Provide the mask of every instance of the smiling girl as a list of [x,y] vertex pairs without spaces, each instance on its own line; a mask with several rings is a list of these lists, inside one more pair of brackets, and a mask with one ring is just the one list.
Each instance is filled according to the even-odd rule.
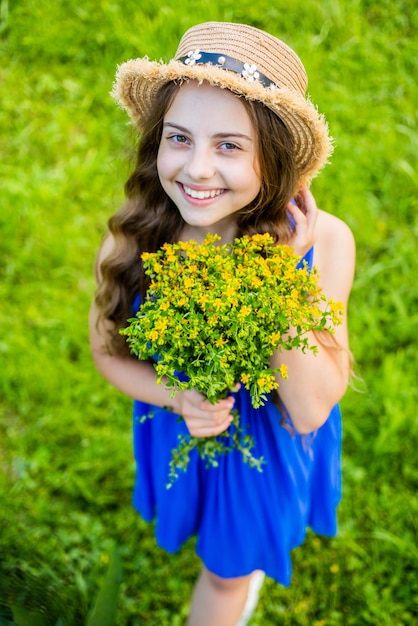
[[230,92],[204,83],[200,85],[194,80],[181,88],[165,117],[157,161],[158,174],[163,189],[175,204],[185,224],[181,238],[203,241],[207,232],[214,232],[222,235],[224,240],[232,241],[236,233],[236,213],[255,199],[260,191],[260,175],[257,154],[257,143],[255,129],[247,112],[241,101]]
[[[346,320],[335,329],[334,340],[317,333],[312,342],[319,346],[317,355],[294,350],[272,357],[272,367],[283,363],[288,366],[289,380],[280,380],[280,403],[271,400],[255,411],[244,387],[213,406],[197,390],[182,390],[172,398],[164,385],[157,384],[153,364],[133,358],[118,331],[138,308],[149,286],[139,257],[143,251],[154,252],[166,242],[193,239],[201,243],[208,232],[221,235],[223,244],[245,234],[270,232],[277,244],[292,244],[296,254],[317,267],[325,296],[347,305],[354,272],[354,242],[349,228],[337,218],[317,208],[308,185],[328,158],[332,147],[325,122],[305,96],[306,75],[301,61],[285,43],[262,31],[245,25],[214,22],[195,26],[184,34],[174,59],[167,64],[137,58],[120,66],[113,93],[141,132],[136,168],[125,185],[126,203],[109,221],[109,230],[98,255],[96,270],[97,288],[90,315],[91,350],[98,370],[114,385],[134,400],[134,449],[137,468],[133,504],[145,520],[156,520],[156,540],[162,548],[175,553],[192,534],[197,536],[196,551],[202,561],[202,571],[192,597],[188,626],[232,626],[245,624],[254,601],[248,591],[259,585],[264,572],[284,585],[291,583],[290,550],[303,542],[307,526],[324,535],[336,534],[336,507],[340,498],[341,417],[338,405],[349,381],[350,361]],[[238,409],[256,443],[254,454],[267,459],[262,474],[244,464],[240,455],[232,453],[219,458],[219,466],[207,468],[197,454],[170,490],[165,487],[171,453],[181,433],[202,437],[220,434],[230,426],[232,407]],[[153,410],[154,418],[143,423],[137,419]]]

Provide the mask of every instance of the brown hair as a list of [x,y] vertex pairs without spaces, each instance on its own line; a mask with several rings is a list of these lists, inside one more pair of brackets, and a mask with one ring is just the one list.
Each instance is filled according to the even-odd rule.
[[[183,218],[160,184],[157,169],[157,157],[162,131],[163,120],[180,86],[177,82],[168,82],[160,88],[154,107],[149,113],[139,144],[135,169],[125,184],[126,202],[119,211],[110,218],[108,226],[115,242],[113,251],[102,263],[100,269],[101,278],[96,293],[95,302],[99,310],[99,320],[110,320],[115,324],[109,338],[109,349],[119,354],[128,354],[128,348],[124,339],[118,334],[118,329],[126,325],[127,319],[133,315],[132,304],[138,293],[144,298],[149,280],[144,273],[140,256],[143,251],[154,252],[165,243],[177,241],[184,225]],[[260,102],[242,99],[258,135],[258,155],[261,178],[261,190],[254,201],[236,213],[238,235],[270,232],[276,242],[284,243],[291,237],[286,210],[287,203],[296,190],[297,180],[293,144],[290,133],[278,116]]]

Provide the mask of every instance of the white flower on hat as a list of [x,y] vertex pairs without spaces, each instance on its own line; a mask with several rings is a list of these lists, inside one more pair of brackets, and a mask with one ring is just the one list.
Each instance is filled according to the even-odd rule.
[[191,51],[187,54],[187,59],[183,62],[187,65],[193,65],[201,58],[201,54],[199,49],[195,49],[197,50]]
[[244,78],[250,82],[254,82],[258,80],[259,78],[259,73],[257,70],[257,66],[253,64],[244,63],[244,68],[241,74]]

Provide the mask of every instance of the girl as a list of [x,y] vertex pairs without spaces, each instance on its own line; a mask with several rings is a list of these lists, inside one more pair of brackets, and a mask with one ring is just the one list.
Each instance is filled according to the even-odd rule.
[[[323,291],[328,297],[347,304],[354,273],[354,242],[348,227],[337,218],[318,209],[307,186],[331,153],[331,143],[325,122],[305,96],[307,78],[301,61],[285,43],[255,28],[238,24],[212,22],[196,26],[184,34],[174,59],[167,64],[137,58],[120,66],[113,94],[141,131],[137,164],[125,187],[127,199],[124,207],[109,220],[109,231],[98,255],[96,275],[98,285],[90,316],[91,348],[96,367],[112,384],[134,399],[134,418],[139,418],[153,410],[155,417],[142,423],[134,419],[134,447],[137,469],[133,504],[145,520],[155,519],[157,544],[174,553],[192,535],[197,535],[196,551],[204,563],[191,602],[188,626],[230,626],[247,623],[242,614],[250,584],[264,572],[284,585],[291,583],[290,549],[303,542],[307,526],[328,536],[336,533],[336,506],[340,498],[340,459],[341,427],[338,403],[346,390],[350,369],[346,318],[332,336],[317,332],[310,341],[319,347],[318,355],[292,350],[272,358],[272,368],[284,362],[289,370],[288,380],[280,380],[279,399],[272,397],[264,407],[252,409],[248,392],[243,388],[213,406],[195,390],[179,391],[172,400],[163,385],[157,385],[153,364],[132,358],[119,332],[145,295],[148,283],[140,262],[140,252],[157,250],[166,242],[193,239],[201,243],[208,232],[220,234],[223,244],[245,234],[270,232],[277,243],[294,245],[296,254],[317,266]],[[188,431],[197,438],[218,435],[230,426],[232,407],[238,409],[255,441],[254,455],[267,459],[262,474],[243,464],[241,455],[233,453],[220,457],[218,468],[206,468],[197,455],[171,489],[166,489],[169,460],[179,434]]]

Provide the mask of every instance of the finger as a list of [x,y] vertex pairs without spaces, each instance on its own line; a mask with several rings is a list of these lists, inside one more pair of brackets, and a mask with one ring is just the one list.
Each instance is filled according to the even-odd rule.
[[188,424],[189,431],[192,436],[197,437],[206,437],[215,436],[220,434],[226,431],[232,422],[233,418],[230,414],[226,420],[217,425]]
[[305,215],[300,208],[296,205],[289,203],[287,206],[287,210],[289,222],[290,227],[293,232],[296,228],[300,229],[304,225],[306,224],[306,219]]
[[202,435],[202,433],[208,433],[214,431],[221,432],[227,428],[233,419],[231,412],[233,403],[227,403],[225,407],[219,408],[219,403],[216,405],[212,405],[205,402],[200,408],[192,407],[191,410],[183,414],[185,420],[191,433],[197,433],[201,436],[209,436],[209,434]]
[[317,216],[318,210],[314,197],[310,190],[306,186],[301,188],[296,198],[297,203],[301,210],[307,217],[309,219],[310,216]]
[[289,202],[287,206],[287,208],[290,212],[298,214],[298,212],[305,213],[305,209],[304,202],[302,195],[299,193],[293,197]]
[[210,412],[215,413],[219,411],[230,411],[233,407],[235,403],[235,398],[232,396],[228,396],[227,398],[220,400],[214,404],[210,403],[209,401],[205,399],[199,403],[199,407],[206,411]]
[[289,223],[291,228],[292,234],[292,239],[291,244],[292,246],[296,239],[303,238],[307,236],[308,228],[308,221],[306,216],[302,210],[296,205],[289,203],[288,205]]
[[233,404],[228,403],[225,407],[220,407],[217,405],[212,405],[206,401],[199,406],[190,405],[184,407],[182,415],[190,429],[196,430],[200,428],[218,428],[229,424],[232,418],[231,411]]
[[287,204],[287,210],[291,212],[292,214],[294,213],[303,212],[302,209],[301,201],[298,196],[293,197],[295,198],[291,198]]

